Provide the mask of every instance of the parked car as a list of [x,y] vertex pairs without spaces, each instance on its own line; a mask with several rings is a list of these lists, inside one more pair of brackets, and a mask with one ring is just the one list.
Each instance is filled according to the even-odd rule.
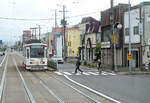
[[51,59],[59,63],[64,63],[64,61],[62,57],[60,56],[53,56]]
[[0,52],[0,56],[6,55],[5,54],[5,52],[1,51]]

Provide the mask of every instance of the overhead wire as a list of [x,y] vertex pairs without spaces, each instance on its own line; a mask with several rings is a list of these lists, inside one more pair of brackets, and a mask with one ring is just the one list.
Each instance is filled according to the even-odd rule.
[[[0,17],[1,20],[12,20],[25,21],[44,21],[55,20],[55,18],[51,18],[39,19],[32,19],[18,18],[14,18],[4,17]],[[92,12],[85,14],[76,15],[74,16],[66,17],[66,19],[75,18],[76,17],[80,17],[92,14],[100,13],[100,11],[95,11],[97,12]],[[58,19],[60,19],[59,17]]]

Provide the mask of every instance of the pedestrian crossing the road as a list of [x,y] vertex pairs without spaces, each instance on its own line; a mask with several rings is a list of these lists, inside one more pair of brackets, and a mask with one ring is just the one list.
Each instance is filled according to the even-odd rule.
[[113,75],[111,76],[116,75],[115,73],[103,72],[103,70],[101,74],[98,73],[100,72],[85,72],[81,73],[79,72],[75,74],[74,72],[60,72],[56,71],[55,73],[58,75],[69,75],[67,76],[76,75],[84,75],[88,76],[93,75],[97,76],[100,75]]

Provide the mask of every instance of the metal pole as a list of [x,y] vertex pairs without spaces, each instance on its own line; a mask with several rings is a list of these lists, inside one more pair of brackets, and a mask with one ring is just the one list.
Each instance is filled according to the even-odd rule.
[[112,27],[113,39],[113,70],[117,71],[116,60],[116,37],[114,27],[114,11],[113,4],[113,0],[111,0],[111,23]]
[[41,29],[40,24],[39,26],[39,39],[40,41]]
[[57,10],[55,8],[55,29],[57,26]]
[[[129,27],[129,54],[131,54],[131,32],[130,31],[131,31],[130,18],[130,0],[128,0],[128,11],[129,15],[128,13],[129,18],[128,16],[129,20],[128,27]],[[131,69],[131,60],[129,60],[129,72],[133,71]]]
[[66,27],[65,14],[65,5],[63,5],[63,22],[64,34],[64,61],[66,58],[66,49],[65,36]]

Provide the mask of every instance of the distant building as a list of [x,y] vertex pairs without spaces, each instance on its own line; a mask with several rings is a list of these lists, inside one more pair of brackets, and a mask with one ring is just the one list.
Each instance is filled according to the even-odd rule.
[[29,30],[24,30],[23,32],[22,39],[23,43],[28,41],[31,40],[31,31]]
[[58,28],[60,27],[56,28],[53,28],[52,31],[52,37],[50,38],[52,38],[51,42],[52,46],[52,53],[53,55],[57,55],[63,57],[63,53],[64,49],[63,48],[64,44],[63,40],[64,42],[63,38],[64,40],[63,33],[63,28]]
[[81,30],[80,32],[79,28],[68,28],[67,33],[67,43],[66,41],[67,45],[67,56],[70,57],[76,57],[78,54],[78,50],[80,49],[78,49],[80,45],[80,38]]

